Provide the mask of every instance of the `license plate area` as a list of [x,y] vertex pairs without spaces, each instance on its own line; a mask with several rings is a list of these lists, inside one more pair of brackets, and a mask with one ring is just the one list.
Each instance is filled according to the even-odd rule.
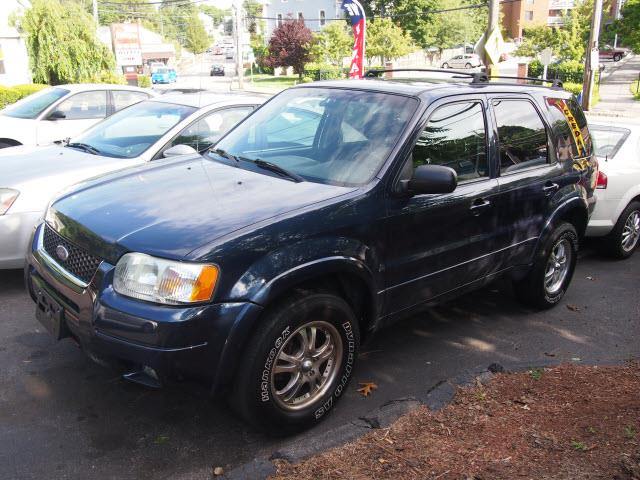
[[41,324],[53,335],[56,341],[69,336],[64,323],[64,308],[54,298],[45,291],[39,288],[36,292],[36,317]]

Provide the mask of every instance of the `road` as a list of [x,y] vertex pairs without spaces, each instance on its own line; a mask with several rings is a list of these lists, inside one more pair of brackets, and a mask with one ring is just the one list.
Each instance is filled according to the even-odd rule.
[[[153,88],[157,90],[165,90],[179,88],[192,88],[208,90],[221,93],[226,93],[230,92],[232,82],[235,71],[235,64],[233,60],[225,59],[225,55],[216,55],[204,53],[182,61],[177,68],[178,78],[177,82],[173,84],[168,84],[154,85]],[[210,76],[210,70],[213,64],[223,64],[225,67],[225,77],[219,76],[214,77]]]
[[[386,329],[366,344],[349,390],[325,422],[312,431],[292,439],[276,440],[253,432],[234,417],[223,402],[212,403],[199,389],[150,390],[124,381],[110,371],[89,361],[70,340],[55,343],[33,317],[34,306],[23,289],[20,270],[0,272],[0,462],[0,479],[115,479],[210,478],[212,466],[232,467],[290,445],[318,442],[322,434],[356,419],[390,400],[411,396],[424,399],[430,389],[440,381],[471,371],[479,371],[495,361],[504,365],[532,365],[566,361],[596,362],[626,359],[640,355],[640,299],[638,295],[640,254],[625,262],[612,262],[587,251],[582,254],[571,288],[562,303],[550,312],[530,312],[514,302],[508,284],[499,283]],[[366,400],[356,393],[357,382],[375,381],[380,387]]]

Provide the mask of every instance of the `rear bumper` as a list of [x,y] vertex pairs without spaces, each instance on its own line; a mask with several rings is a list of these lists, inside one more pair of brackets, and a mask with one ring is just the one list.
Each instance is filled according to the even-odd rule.
[[118,294],[112,288],[114,266],[103,261],[89,285],[83,287],[75,284],[57,270],[49,258],[38,249],[41,225],[36,231],[25,271],[25,278],[29,293],[35,301],[37,291],[44,291],[59,303],[64,308],[63,329],[66,336],[74,337],[80,345],[91,357],[123,361],[134,369],[146,366],[153,368],[162,381],[184,378],[190,378],[213,384],[219,376],[219,369],[226,369],[236,361],[223,353],[236,350],[228,343],[233,343],[233,332],[248,320],[252,323],[262,310],[258,305],[246,302],[211,304],[188,307],[164,306],[135,300]]

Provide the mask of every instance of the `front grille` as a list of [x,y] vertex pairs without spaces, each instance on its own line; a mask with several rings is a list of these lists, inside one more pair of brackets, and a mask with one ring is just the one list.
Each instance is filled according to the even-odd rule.
[[[86,283],[89,283],[93,277],[102,260],[90,254],[83,249],[66,240],[46,224],[44,230],[43,245],[45,250],[52,259],[70,273]],[[64,247],[69,253],[68,257],[65,261],[61,260],[55,250],[60,246]]]

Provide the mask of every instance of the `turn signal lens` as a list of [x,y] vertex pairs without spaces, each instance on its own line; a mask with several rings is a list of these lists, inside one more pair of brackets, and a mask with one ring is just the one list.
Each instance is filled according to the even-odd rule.
[[608,185],[608,179],[607,175],[603,172],[602,171],[598,171],[597,181],[596,188],[601,189],[606,189]]
[[157,303],[179,305],[207,301],[211,299],[217,282],[219,271],[218,266],[207,264],[200,264],[180,262],[162,259],[139,253],[130,253],[123,256],[116,266],[113,285],[116,292],[130,297]]

